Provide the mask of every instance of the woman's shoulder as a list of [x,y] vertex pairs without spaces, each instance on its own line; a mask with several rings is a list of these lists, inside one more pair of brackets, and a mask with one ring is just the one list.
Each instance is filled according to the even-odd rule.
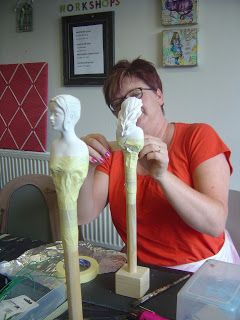
[[214,128],[209,124],[207,123],[185,123],[177,122],[179,123],[175,123],[175,136],[182,139],[183,136],[185,138],[183,139],[201,138],[206,137],[210,138],[211,137],[217,137],[218,135]]
[[206,123],[191,123],[175,122],[175,127],[180,131],[190,132],[199,131],[203,131],[207,130],[214,131],[213,127],[210,124]]
[[176,136],[174,148],[172,148],[173,151],[177,150],[184,151],[190,161],[191,159],[191,163],[192,173],[198,165],[206,160],[219,154],[224,153],[229,164],[231,170],[230,158],[231,152],[229,148],[222,139],[212,126],[206,123],[194,123],[190,124],[178,123],[176,126]]

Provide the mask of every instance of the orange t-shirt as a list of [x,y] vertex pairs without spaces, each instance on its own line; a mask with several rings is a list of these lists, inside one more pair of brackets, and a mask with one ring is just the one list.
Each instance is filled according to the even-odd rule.
[[[170,266],[194,262],[211,256],[217,253],[223,245],[224,239],[224,233],[216,238],[209,235],[198,232],[186,224],[171,206],[162,191],[158,183],[151,176],[143,176],[137,175],[137,197],[136,201],[137,217],[137,251],[138,259],[143,263],[161,266]],[[232,169],[230,162],[230,151],[217,134],[212,127],[206,124],[193,124],[175,123],[175,130],[171,144],[169,147],[169,163],[168,170],[178,177],[188,185],[193,187],[192,174],[198,165],[206,160],[219,154],[224,153],[229,164],[231,173]],[[125,243],[127,243],[126,232],[126,200],[123,155],[121,151],[112,152],[112,156],[97,169],[109,175],[109,204],[113,222],[118,232]]]

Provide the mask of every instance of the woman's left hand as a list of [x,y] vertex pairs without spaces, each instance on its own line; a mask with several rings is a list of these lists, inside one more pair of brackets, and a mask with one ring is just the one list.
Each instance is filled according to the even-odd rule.
[[144,138],[144,146],[142,150],[140,151],[139,156],[139,163],[144,170],[146,175],[147,174],[151,176],[156,179],[159,179],[167,172],[169,160],[168,153],[167,145],[159,138],[154,137],[146,135]]

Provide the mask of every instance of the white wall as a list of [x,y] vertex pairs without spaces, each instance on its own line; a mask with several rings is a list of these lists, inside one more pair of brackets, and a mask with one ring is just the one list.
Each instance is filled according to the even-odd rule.
[[[232,162],[235,169],[231,179],[231,188],[240,190],[240,150],[239,146],[240,128],[239,122],[240,118],[239,104],[240,90],[240,65],[239,61],[240,43],[239,39],[240,21],[239,17],[240,7],[240,0],[199,0],[199,66],[191,68],[160,68],[161,50],[161,31],[168,28],[161,26],[161,19],[160,0],[120,0],[120,5],[92,11],[76,12],[72,14],[79,14],[112,10],[115,10],[115,59],[141,57],[152,61],[157,67],[163,82],[164,87],[166,115],[170,121],[203,122],[210,123],[218,132],[232,150]],[[59,9],[60,4],[76,3],[75,1],[59,0],[34,0],[34,32],[16,33],[15,15],[14,8],[17,0],[0,0],[0,64],[11,63],[45,61],[49,63],[49,98],[61,93],[73,94],[81,99],[83,109],[82,117],[77,129],[79,136],[92,132],[100,132],[104,134],[110,139],[114,139],[115,133],[115,120],[105,105],[101,87],[63,87],[62,81],[61,15]],[[49,127],[48,142],[52,140],[54,134]]]

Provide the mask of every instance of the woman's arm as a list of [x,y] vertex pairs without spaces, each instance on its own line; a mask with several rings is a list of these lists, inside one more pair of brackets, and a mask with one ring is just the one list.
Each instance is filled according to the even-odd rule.
[[78,200],[78,224],[85,224],[90,222],[98,216],[107,204],[108,200],[108,191],[109,179],[108,175],[100,171],[96,170],[96,166],[104,161],[104,159],[110,156],[109,152],[110,148],[107,141],[105,137],[99,134],[89,134],[81,139],[87,144],[89,152],[90,160],[88,174],[80,190]]
[[194,189],[187,185],[178,178],[168,171],[164,171],[157,179],[167,198],[171,204],[185,222],[193,228],[200,232],[215,236],[220,235],[224,230],[228,212],[228,196],[230,172],[229,166],[223,153],[216,156],[205,161],[196,168],[193,174],[193,179]]
[[201,163],[194,171],[192,175],[193,184],[193,188],[189,186],[172,173],[168,171],[168,165],[169,161],[167,144],[158,138],[149,136],[145,136],[145,144],[139,156],[139,163],[142,169],[142,174],[147,174],[152,176],[160,185],[165,195],[169,202],[176,211],[187,224],[200,232],[215,236],[221,234],[224,230],[228,212],[228,197],[230,174],[230,168],[225,156],[223,153],[217,155]]
[[90,165],[88,174],[80,190],[78,200],[78,221],[79,225],[86,224],[90,222],[96,218],[101,212],[107,204],[108,196],[108,186],[109,180],[108,175],[102,172],[96,170],[94,166]]

